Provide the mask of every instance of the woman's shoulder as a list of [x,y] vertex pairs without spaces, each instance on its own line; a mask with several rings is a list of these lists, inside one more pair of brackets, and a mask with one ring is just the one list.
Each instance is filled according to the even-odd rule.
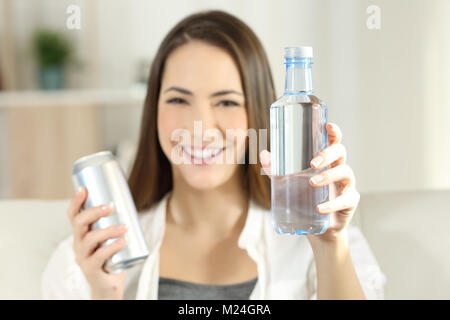
[[[262,220],[263,240],[266,259],[270,266],[271,273],[283,290],[291,286],[293,291],[299,296],[302,295],[296,291],[302,289],[298,285],[288,284],[295,278],[306,281],[304,284],[308,287],[310,292],[314,292],[314,287],[316,280],[316,272],[314,256],[308,240],[306,236],[300,235],[279,234],[273,229],[271,214],[270,210],[258,207],[254,214]],[[355,225],[351,224],[346,227],[345,234],[354,266],[364,290],[368,299],[383,299],[384,295],[383,291],[386,279],[378,264],[377,260],[366,238],[360,228]],[[295,270],[294,274],[291,270]]]
[[[297,247],[302,246],[309,243],[306,237],[307,236],[299,235],[281,234],[277,233],[273,227],[272,217],[270,209],[264,208],[255,204],[252,205],[253,214],[257,216],[262,221],[262,226],[264,230],[264,236],[266,240],[275,245],[284,247],[289,246],[293,246]],[[347,226],[346,231],[347,237],[349,244],[353,246],[356,250],[367,249],[369,248],[368,243],[361,230],[358,226],[351,224]]]
[[[313,259],[313,252],[306,236],[300,235],[281,234],[277,233],[273,227],[270,209],[267,209],[254,205],[254,213],[262,222],[262,233],[268,255],[276,257],[278,260],[283,257],[294,262],[296,258],[293,252],[298,252],[299,261],[303,264],[309,260]],[[360,228],[355,225],[351,224],[346,227],[346,235],[351,254],[357,261],[358,264],[367,266],[373,270],[377,264],[375,257],[366,238]]]

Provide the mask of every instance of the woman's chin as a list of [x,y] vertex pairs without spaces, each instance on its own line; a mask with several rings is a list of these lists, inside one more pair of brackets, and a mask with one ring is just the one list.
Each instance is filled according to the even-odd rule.
[[193,170],[192,169],[182,172],[182,175],[187,184],[194,189],[201,190],[205,190],[212,189],[216,188],[225,183],[230,179],[234,172],[223,172],[223,170]]

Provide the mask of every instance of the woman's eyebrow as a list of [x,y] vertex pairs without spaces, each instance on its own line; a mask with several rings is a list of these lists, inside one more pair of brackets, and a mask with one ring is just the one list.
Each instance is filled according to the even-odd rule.
[[179,87],[171,87],[167,89],[163,92],[167,92],[173,90],[173,91],[177,91],[184,94],[188,95],[192,95],[194,94],[190,91]]
[[[214,97],[222,95],[231,94],[237,94],[242,96],[244,95],[240,92],[233,90],[221,90],[223,91],[218,91],[210,95],[210,97]],[[167,89],[163,92],[174,91],[176,91],[187,95],[191,95],[192,97],[193,93],[192,92],[186,89],[178,87],[171,87]]]
[[223,95],[230,94],[232,93],[237,94],[242,96],[244,95],[240,92],[233,90],[224,90],[216,92],[209,96],[212,97]]

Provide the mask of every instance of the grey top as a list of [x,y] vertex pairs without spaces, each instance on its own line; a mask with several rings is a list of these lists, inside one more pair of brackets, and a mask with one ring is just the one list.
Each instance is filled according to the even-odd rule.
[[248,300],[257,282],[257,277],[249,281],[228,285],[210,285],[200,284],[169,278],[159,277],[158,299],[163,300]]

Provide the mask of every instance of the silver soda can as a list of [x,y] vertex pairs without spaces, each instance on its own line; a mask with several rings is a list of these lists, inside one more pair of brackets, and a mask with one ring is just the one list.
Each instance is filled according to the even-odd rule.
[[[72,180],[76,191],[80,187],[87,187],[88,195],[82,210],[111,202],[114,204],[114,211],[108,216],[101,218],[91,226],[91,230],[122,224],[126,225],[128,229],[124,236],[127,241],[126,247],[112,256],[110,260],[105,264],[104,269],[111,273],[117,273],[121,271],[132,267],[144,261],[149,254],[145,239],[140,225],[138,220],[137,211],[129,187],[122,169],[110,151],[103,151],[80,158],[73,163]],[[107,246],[118,238],[106,240],[101,246]]]

